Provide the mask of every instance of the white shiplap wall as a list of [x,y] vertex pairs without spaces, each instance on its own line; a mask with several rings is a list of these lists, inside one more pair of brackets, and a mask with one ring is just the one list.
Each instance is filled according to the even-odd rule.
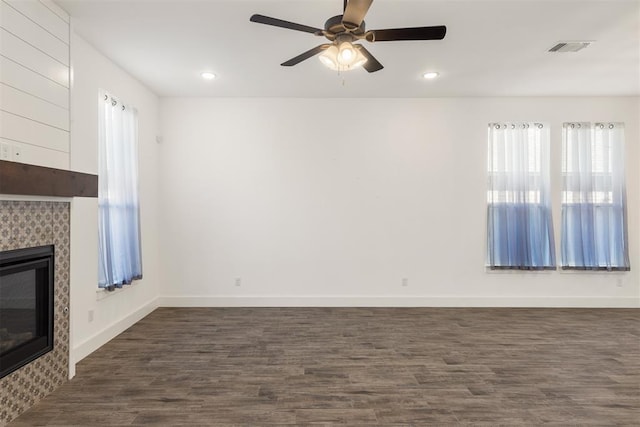
[[70,128],[69,117],[70,47],[69,16],[50,0],[0,0],[0,159],[69,170]]

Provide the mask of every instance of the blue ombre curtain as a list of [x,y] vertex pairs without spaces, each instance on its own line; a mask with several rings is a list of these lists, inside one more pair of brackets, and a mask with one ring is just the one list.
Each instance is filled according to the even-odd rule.
[[624,123],[564,123],[563,128],[563,161],[562,165],[563,179],[562,213],[561,262],[563,268],[568,269],[618,270],[629,270],[628,243],[626,225],[626,193],[624,177]]
[[142,277],[138,191],[138,134],[137,111],[104,91],[99,92],[99,193],[98,197],[99,207],[99,287],[111,289],[131,282]]
[[491,123],[488,128],[488,183],[487,200],[488,204],[487,227],[487,265],[493,269],[529,269],[534,270],[555,268],[555,254],[550,197],[549,150],[549,126],[538,123]]

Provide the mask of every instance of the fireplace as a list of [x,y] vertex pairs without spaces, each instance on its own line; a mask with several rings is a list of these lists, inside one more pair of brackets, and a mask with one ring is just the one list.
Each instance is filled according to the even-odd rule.
[[54,245],[41,246],[0,252],[0,378],[4,377],[23,366],[45,354],[53,349],[54,275]]
[[[33,255],[43,248],[43,253],[54,251],[49,263],[49,267],[53,273],[53,287],[47,289],[49,298],[53,298],[53,310],[48,312],[53,315],[53,337],[50,341],[53,345],[53,349],[35,358],[21,367],[13,367],[14,371],[0,378],[0,426],[7,424],[68,380],[69,374],[69,288],[70,262],[70,205],[69,201],[37,200],[0,200],[0,250],[2,267],[14,266],[23,262],[29,257],[38,258],[42,255]],[[40,320],[35,320],[37,326],[31,324],[30,331],[52,331],[39,323],[44,318],[40,315]],[[8,278],[8,274],[0,277],[0,282],[4,284],[17,279]],[[0,181],[6,182],[2,175],[2,161],[0,161]],[[5,328],[6,320],[0,318],[1,328]],[[23,302],[20,307],[30,306]],[[36,296],[34,287],[31,296]],[[0,293],[4,296],[5,291],[0,289]]]

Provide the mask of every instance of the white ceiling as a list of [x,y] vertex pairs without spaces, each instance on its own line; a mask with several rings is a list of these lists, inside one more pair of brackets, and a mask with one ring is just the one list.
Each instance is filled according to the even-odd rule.
[[[387,97],[640,95],[640,1],[537,1],[517,0],[487,1],[433,1],[375,0],[365,20],[368,29],[437,25],[447,25],[448,31],[444,41],[424,41],[365,43],[370,51],[386,68],[371,75],[362,69],[340,74],[327,69],[314,57],[293,67],[280,67],[280,63],[324,42],[324,37],[249,22],[249,16],[256,13],[322,28],[326,19],[341,12],[342,0],[306,0],[290,1],[254,0],[156,0],[117,1],[113,0],[55,0],[72,15],[73,30],[160,96],[281,97]],[[547,53],[548,49],[561,40],[595,40],[594,44],[579,53]],[[438,70],[442,75],[434,81],[424,81],[420,75],[427,70]],[[199,77],[203,70],[211,70],[219,76],[215,81],[205,82]]]

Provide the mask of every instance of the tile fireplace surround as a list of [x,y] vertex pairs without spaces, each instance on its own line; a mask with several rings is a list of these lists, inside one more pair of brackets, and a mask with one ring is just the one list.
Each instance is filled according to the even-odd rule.
[[54,345],[53,350],[10,374],[0,380],[0,426],[5,425],[54,390],[68,379],[69,351],[69,313],[64,311],[69,305],[70,248],[70,203],[60,201],[26,201],[0,200],[0,251],[48,245],[55,245],[54,296]]

